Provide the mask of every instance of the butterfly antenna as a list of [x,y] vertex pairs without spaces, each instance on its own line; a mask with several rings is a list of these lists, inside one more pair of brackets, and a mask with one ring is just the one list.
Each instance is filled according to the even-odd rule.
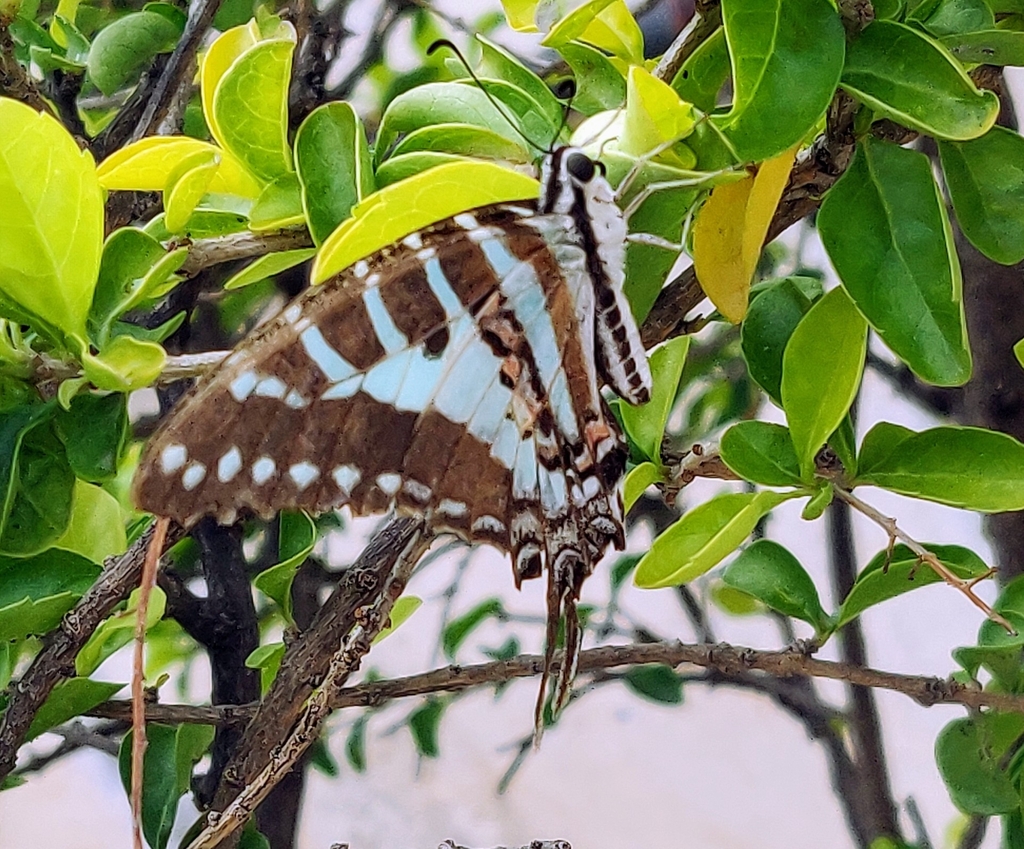
[[[429,56],[442,47],[446,47],[452,51],[462,64],[468,75],[476,84],[499,113],[519,136],[529,145],[542,154],[550,153],[551,146],[546,147],[538,144],[521,129],[503,104],[491,94],[471,67],[467,60],[458,47],[448,39],[437,39],[427,49],[425,55]],[[565,125],[565,117],[555,137],[556,139]]]

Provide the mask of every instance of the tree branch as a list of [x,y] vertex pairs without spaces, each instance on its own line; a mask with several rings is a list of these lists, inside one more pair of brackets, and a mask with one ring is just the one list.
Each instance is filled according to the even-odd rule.
[[[777,651],[755,649],[722,643],[711,645],[664,641],[587,649],[580,653],[579,674],[660,662],[674,668],[689,665],[714,670],[729,676],[760,672],[777,679],[800,677],[822,678],[901,693],[925,707],[941,704],[961,705],[968,708],[1024,713],[1024,695],[982,690],[979,685],[966,685],[956,680],[883,671],[854,664],[818,659],[792,649]],[[540,655],[520,655],[515,658],[467,666],[452,665],[405,677],[364,683],[338,690],[329,700],[331,710],[355,707],[379,707],[394,699],[463,690],[541,675],[545,658]],[[148,720],[170,723],[238,723],[256,715],[255,706],[194,707],[187,705],[147,705]],[[86,715],[122,720],[130,716],[130,702],[114,699],[89,710]],[[552,670],[558,670],[562,654],[556,653]]]
[[655,77],[667,83],[671,83],[687,60],[722,24],[722,14],[719,0],[697,0],[692,17],[660,59],[653,73]]
[[[75,674],[74,660],[78,652],[99,625],[140,582],[146,550],[153,532],[151,527],[122,556],[108,559],[103,572],[90,589],[63,618],[59,627],[44,637],[42,648],[22,677],[7,688],[9,700],[0,722],[0,783],[15,767],[18,748],[22,743],[35,715],[57,684]],[[184,530],[173,524],[168,532],[166,547],[173,546],[184,534]]]

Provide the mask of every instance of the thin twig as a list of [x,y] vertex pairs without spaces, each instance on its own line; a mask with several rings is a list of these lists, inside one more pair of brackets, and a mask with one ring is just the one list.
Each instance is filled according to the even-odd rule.
[[319,737],[324,722],[330,714],[332,696],[361,662],[376,635],[387,625],[393,604],[402,593],[420,555],[418,533],[407,544],[394,568],[391,578],[382,589],[375,603],[361,610],[355,627],[335,654],[322,684],[312,695],[293,729],[267,766],[222,812],[210,812],[207,825],[190,845],[188,849],[212,849],[244,825],[260,803],[292,768],[306,751]]
[[[727,644],[688,644],[672,641],[589,648],[580,653],[579,675],[658,662],[673,667],[690,665],[733,675],[742,672],[762,672],[775,678],[812,677],[840,681],[901,693],[925,707],[941,704],[953,704],[975,709],[991,709],[1024,714],[1024,695],[981,690],[980,686],[932,676],[916,676],[815,658],[797,650],[768,651]],[[545,661],[542,655],[520,655],[510,659],[467,666],[452,665],[401,678],[369,682],[338,690],[329,699],[330,710],[358,707],[379,707],[394,699],[465,690],[540,675]],[[189,722],[206,724],[243,722],[255,714],[256,706],[195,707],[188,705],[146,705],[147,719],[175,724]],[[130,704],[114,699],[89,710],[86,715],[124,720],[130,713]],[[554,658],[554,669],[562,662],[560,652]]]
[[722,25],[722,14],[719,0],[697,0],[692,18],[659,60],[652,74],[659,79],[671,83],[689,57]]
[[842,487],[834,486],[835,495],[885,530],[891,540],[898,540],[904,543],[919,559],[933,570],[948,584],[961,592],[992,621],[1000,625],[1011,634],[1017,634],[1012,625],[974,592],[974,587],[981,581],[990,577],[996,572],[993,568],[982,575],[966,580],[961,578],[954,573],[933,553],[899,527],[895,519],[886,516]]
[[146,552],[140,584],[134,636],[135,646],[131,687],[132,701],[131,796],[133,839],[135,849],[143,849],[142,830],[142,805],[144,756],[147,746],[145,714],[144,681],[144,648],[149,602],[170,523],[169,519],[161,517],[155,521],[152,537]]

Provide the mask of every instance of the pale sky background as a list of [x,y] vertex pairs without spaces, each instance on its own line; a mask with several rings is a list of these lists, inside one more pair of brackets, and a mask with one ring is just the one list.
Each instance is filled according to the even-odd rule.
[[[512,748],[531,728],[536,680],[513,683],[500,700],[484,690],[459,699],[442,721],[439,759],[419,761],[407,728],[391,728],[419,703],[413,699],[395,703],[371,719],[367,741],[368,772],[356,775],[343,759],[346,732],[358,710],[333,716],[331,747],[342,769],[335,779],[311,771],[301,821],[299,849],[327,849],[334,842],[348,842],[353,849],[431,849],[447,837],[475,849],[561,837],[578,849],[680,849],[812,849],[853,846],[829,783],[824,751],[808,740],[803,727],[762,696],[727,688],[687,687],[683,706],[671,708],[647,703],[617,685],[608,685],[576,702],[525,763],[505,795],[497,795],[497,784],[515,754]],[[28,785],[0,794],[0,847],[7,849],[105,849],[130,846],[128,804],[111,757],[84,750],[31,777]],[[955,669],[950,652],[974,641],[982,615],[957,592],[937,584],[875,607],[862,616],[872,666],[889,671],[946,676]],[[877,693],[896,800],[915,799],[935,847],[949,846],[946,831],[958,817],[934,765],[933,746],[938,730],[965,711],[954,707],[923,708],[898,693]],[[426,602],[410,621],[373,651],[369,663],[386,676],[411,674],[444,664],[435,651],[442,591],[448,586],[463,552],[457,552],[416,575],[408,591]],[[980,518],[968,513],[865,489],[862,497],[899,521],[918,540],[968,545],[991,563],[991,550],[980,534]],[[541,581],[514,592],[509,562],[491,549],[475,551],[454,607],[455,615],[498,593],[513,612],[540,616],[544,607]],[[825,567],[824,523],[800,520],[801,503],[784,505],[773,514],[768,535],[791,549],[813,575],[827,609],[832,609]],[[921,429],[935,423],[868,373],[860,411],[860,434],[882,419]],[[668,637],[694,640],[672,592],[626,588],[623,605]],[[712,616],[719,640],[761,648],[779,648],[778,631],[763,617],[736,619],[716,612]],[[500,644],[516,627],[489,623],[470,636],[460,661],[485,660],[475,648]],[[855,515],[858,562],[862,566],[887,542],[879,528]],[[600,570],[585,586],[583,601],[601,601],[609,590],[606,570]],[[187,799],[182,806],[172,847],[196,814]],[[687,492],[687,503],[698,503],[717,487],[700,481]],[[127,680],[127,663],[111,662],[101,671],[112,680]],[[52,747],[57,739],[46,735],[33,747],[37,752]],[[208,692],[205,674],[194,675],[197,694]],[[821,691],[839,699],[840,686],[826,681]],[[984,846],[996,849],[998,828],[994,823]],[[536,630],[525,650],[540,649],[540,628]],[[983,586],[980,593],[991,601],[996,587]],[[163,699],[178,701],[171,688],[165,688]],[[820,248],[811,245],[807,258],[820,257]],[[1011,83],[1018,84],[1022,75],[1010,68]],[[351,559],[359,540],[349,539]],[[820,655],[834,657],[831,644]],[[915,836],[903,811],[908,836]]]

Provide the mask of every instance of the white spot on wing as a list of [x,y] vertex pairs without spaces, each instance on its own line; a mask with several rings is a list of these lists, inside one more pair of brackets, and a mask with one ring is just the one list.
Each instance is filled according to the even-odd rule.
[[170,474],[183,467],[187,459],[187,450],[184,445],[174,443],[166,445],[161,452],[159,461],[161,470],[165,475]]
[[333,385],[323,392],[320,400],[342,400],[353,396],[359,389],[364,378],[360,373],[350,378],[339,383]]
[[217,478],[222,483],[226,483],[232,480],[242,468],[242,459],[241,454],[237,446],[232,446],[229,450],[222,455],[218,462],[217,469]]
[[251,472],[254,483],[258,485],[262,485],[272,478],[276,470],[276,464],[273,459],[267,456],[261,456],[252,466]]
[[388,496],[392,496],[396,494],[401,486],[402,480],[401,476],[396,473],[384,473],[377,476],[376,481],[377,486]]
[[506,533],[507,529],[504,523],[494,516],[488,515],[482,515],[473,522],[471,529],[474,532],[488,531],[500,534]]
[[202,482],[206,475],[206,466],[198,461],[193,461],[185,470],[182,476],[182,485],[186,491],[192,491]]
[[250,369],[243,372],[234,378],[229,384],[229,391],[233,398],[240,403],[244,401],[252,392],[258,382],[258,377],[255,371]]
[[433,247],[429,247],[419,250],[416,254],[416,259],[422,263],[425,263],[436,257],[436,249]]
[[417,502],[423,503],[429,500],[432,493],[431,488],[419,481],[408,479],[402,484],[402,490]]
[[293,324],[301,317],[301,306],[297,303],[292,303],[284,312],[284,318],[289,324]]
[[328,379],[335,383],[342,381],[356,373],[356,369],[346,360],[328,343],[319,329],[311,325],[300,334],[300,339],[307,354]]
[[347,464],[343,464],[336,467],[332,472],[332,477],[340,489],[347,494],[350,494],[361,479],[361,474],[355,466]]
[[372,288],[364,291],[362,297],[374,330],[381,344],[387,353],[391,354],[406,349],[409,345],[409,341],[396,325],[382,298],[379,288]]
[[480,225],[476,218],[471,213],[461,213],[453,216],[453,221],[459,226],[467,230],[476,230]]
[[423,245],[421,235],[415,232],[410,234],[402,239],[402,244],[411,249],[417,251],[421,249]]
[[365,278],[369,271],[368,263],[364,260],[358,260],[353,267],[353,273],[356,278],[360,279]]
[[261,379],[255,388],[255,394],[258,396],[279,399],[283,398],[287,390],[286,384],[279,378],[275,376],[272,376]]
[[438,511],[452,518],[459,518],[466,515],[468,511],[467,505],[463,502],[448,498],[444,498],[438,505]]
[[318,478],[320,474],[319,469],[314,465],[307,461],[302,461],[289,467],[288,474],[295,484],[300,490],[304,490]]
[[309,405],[308,403],[296,390],[292,389],[288,394],[284,400],[284,403],[292,409],[302,409]]
[[601,489],[601,485],[596,476],[590,475],[583,480],[583,492],[584,496],[588,501],[597,497]]

